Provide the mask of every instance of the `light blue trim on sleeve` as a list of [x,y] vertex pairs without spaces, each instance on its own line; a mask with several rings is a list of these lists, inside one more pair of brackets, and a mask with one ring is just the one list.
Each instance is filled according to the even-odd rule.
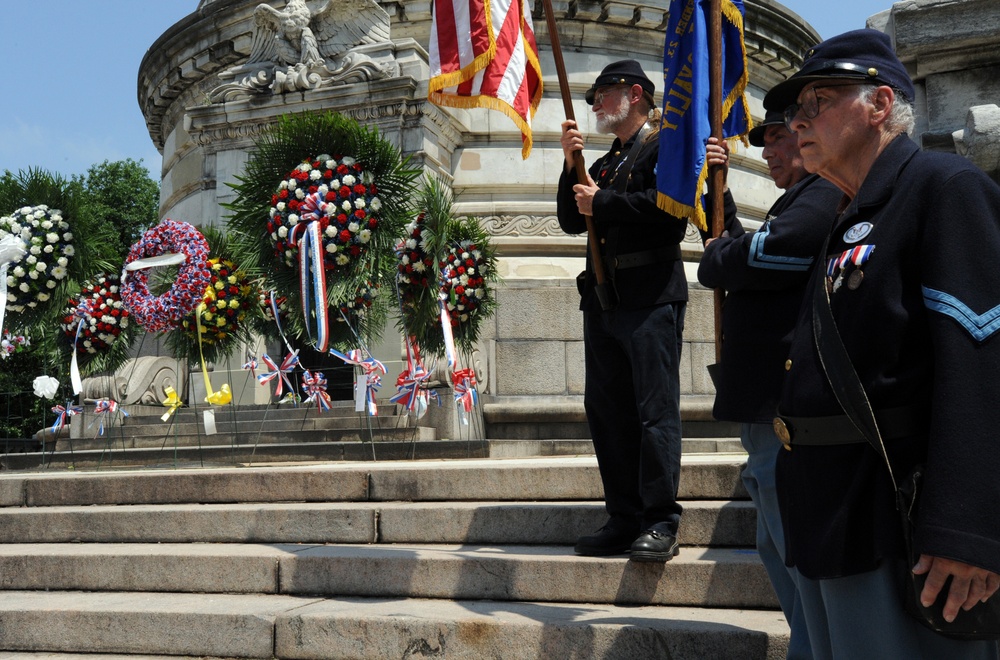
[[960,324],[977,342],[982,342],[1000,330],[1000,305],[980,315],[976,314],[966,305],[952,295],[923,286],[924,302],[927,308],[950,317]]
[[774,255],[770,255],[765,252],[765,242],[770,232],[770,222],[766,222],[752,237],[747,263],[751,267],[776,270],[805,271],[809,269],[813,262],[813,257],[806,258]]

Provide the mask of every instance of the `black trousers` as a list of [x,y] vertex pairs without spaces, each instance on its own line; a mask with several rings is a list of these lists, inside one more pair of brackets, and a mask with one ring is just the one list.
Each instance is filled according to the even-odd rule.
[[584,313],[584,331],[586,374],[585,406],[604,489],[606,508],[610,516],[630,525],[634,521],[637,533],[656,523],[665,523],[675,535],[683,508],[677,503],[681,448],[679,365],[686,302],[674,302],[640,309]]

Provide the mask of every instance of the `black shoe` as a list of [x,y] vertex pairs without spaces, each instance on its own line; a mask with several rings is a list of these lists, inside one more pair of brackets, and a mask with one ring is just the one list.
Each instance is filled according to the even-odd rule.
[[574,549],[577,554],[587,556],[607,556],[627,553],[635,536],[635,527],[624,525],[615,520],[611,520],[593,534],[580,537]]
[[630,559],[643,562],[667,562],[679,553],[679,546],[676,536],[655,526],[643,532],[630,546]]

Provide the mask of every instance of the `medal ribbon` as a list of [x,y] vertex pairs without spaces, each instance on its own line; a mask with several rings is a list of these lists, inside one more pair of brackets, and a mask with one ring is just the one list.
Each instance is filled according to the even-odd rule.
[[281,396],[284,390],[286,384],[290,393],[294,392],[294,387],[287,374],[294,372],[295,367],[299,364],[298,350],[285,355],[280,367],[271,359],[267,353],[264,353],[261,358],[264,363],[272,371],[257,375],[257,379],[261,385],[264,385],[272,380],[277,379],[275,391],[275,396]]

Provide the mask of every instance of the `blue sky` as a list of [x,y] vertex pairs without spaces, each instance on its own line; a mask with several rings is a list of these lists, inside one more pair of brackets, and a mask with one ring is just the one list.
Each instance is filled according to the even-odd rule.
[[[0,41],[0,171],[38,167],[67,176],[85,173],[90,166],[106,160],[139,159],[155,174],[159,172],[160,158],[150,139],[137,100],[137,72],[145,52],[164,31],[197,8],[198,0],[0,0],[6,35]],[[863,26],[867,17],[891,6],[891,0],[786,0],[783,4],[811,23],[824,38]]]

